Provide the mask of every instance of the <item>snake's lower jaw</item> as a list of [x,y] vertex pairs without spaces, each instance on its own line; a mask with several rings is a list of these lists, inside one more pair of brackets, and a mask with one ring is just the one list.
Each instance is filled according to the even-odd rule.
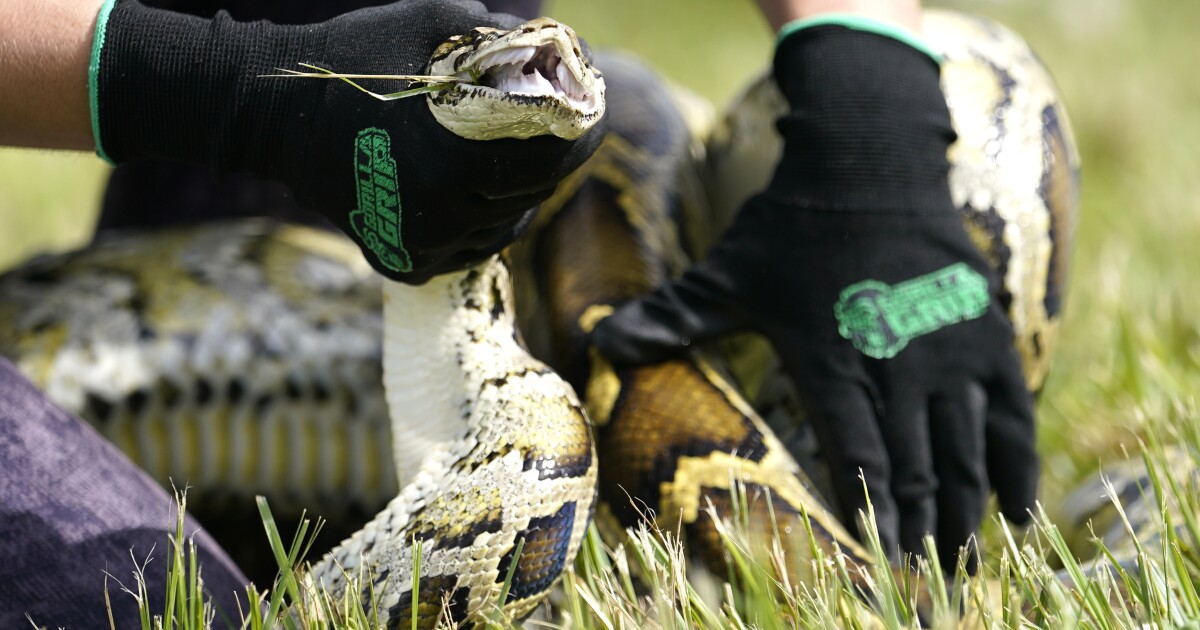
[[603,78],[596,77],[596,90],[588,96],[587,107],[591,110],[585,112],[577,100],[558,94],[526,94],[518,92],[504,92],[490,87],[462,84],[431,95],[428,100],[430,109],[438,122],[458,135],[471,140],[489,140],[505,138],[525,139],[540,136],[551,135],[567,140],[577,139],[591,129],[603,116],[605,109]]
[[427,103],[438,122],[456,134],[475,141],[508,138],[522,139],[545,135],[574,140],[590,130],[605,113],[604,78],[582,54],[579,40],[570,28],[548,18],[538,18],[509,31],[479,29],[470,35],[447,42],[434,56],[429,69],[430,74],[459,76],[463,82],[430,94]]

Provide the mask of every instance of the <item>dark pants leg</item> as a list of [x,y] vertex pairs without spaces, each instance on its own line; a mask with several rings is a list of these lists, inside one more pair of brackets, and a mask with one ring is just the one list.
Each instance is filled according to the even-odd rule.
[[[146,570],[152,610],[161,614],[169,545],[167,529],[175,521],[174,499],[89,426],[55,406],[8,362],[0,357],[0,628],[28,628],[27,613],[39,627],[109,628],[105,599],[105,580],[118,629],[137,627],[137,608],[133,597],[121,590],[121,583],[133,590],[134,557],[140,563],[153,556]],[[216,628],[236,624],[239,618],[235,594],[245,603],[244,585],[249,582],[210,537],[189,519],[186,533],[195,537],[204,580],[218,608]]]

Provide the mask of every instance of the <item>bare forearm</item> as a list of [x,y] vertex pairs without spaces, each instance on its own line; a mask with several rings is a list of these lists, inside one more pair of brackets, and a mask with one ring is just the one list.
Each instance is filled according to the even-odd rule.
[[0,0],[0,87],[0,145],[88,150],[94,147],[89,114],[87,76],[95,22],[102,0]]
[[850,13],[894,24],[916,33],[920,32],[920,0],[757,0],[762,12],[775,31],[790,21],[811,17],[824,13]]

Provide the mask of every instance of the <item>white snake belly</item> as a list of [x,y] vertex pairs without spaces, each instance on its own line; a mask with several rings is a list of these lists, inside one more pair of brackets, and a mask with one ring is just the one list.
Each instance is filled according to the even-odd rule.
[[419,622],[422,628],[439,620],[444,605],[452,622],[461,623],[494,600],[514,564],[507,600],[499,603],[510,614],[521,616],[541,599],[564,568],[572,562],[590,518],[596,490],[596,459],[585,412],[569,385],[518,345],[507,269],[496,258],[469,271],[438,277],[420,288],[387,282],[384,291],[384,382],[394,429],[393,438],[402,491],[375,519],[312,568],[311,578],[336,595],[347,586],[344,573],[366,579],[358,586],[365,594],[373,586],[381,621],[411,618],[414,541],[421,542]]

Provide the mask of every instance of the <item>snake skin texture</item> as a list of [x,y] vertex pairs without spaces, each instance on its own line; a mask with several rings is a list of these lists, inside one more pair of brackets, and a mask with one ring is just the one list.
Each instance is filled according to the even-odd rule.
[[[574,557],[590,519],[595,492],[597,463],[587,417],[573,390],[555,373],[524,351],[517,341],[509,277],[505,266],[495,259],[469,271],[437,277],[419,288],[391,282],[385,284],[384,385],[394,426],[394,453],[404,489],[375,519],[312,568],[311,577],[336,596],[347,587],[346,577],[361,573],[370,583],[359,583],[364,603],[375,600],[381,622],[412,619],[414,607],[420,628],[435,625],[445,608],[451,622],[461,623],[485,607],[512,574],[503,608],[518,617],[532,609]],[[419,597],[413,600],[412,571],[417,550],[422,554]]]
[[[704,252],[744,198],[764,185],[779,151],[771,123],[782,102],[772,84],[760,81],[719,122],[629,57],[597,56],[606,79],[610,133],[594,157],[563,183],[527,236],[499,260],[413,288],[380,282],[343,238],[307,228],[248,221],[110,238],[84,251],[37,260],[0,277],[0,350],[64,407],[93,423],[157,478],[193,486],[192,507],[208,492],[228,505],[260,493],[328,515],[381,512],[317,565],[311,578],[331,589],[374,589],[384,621],[408,620],[415,608],[422,627],[432,626],[444,609],[455,622],[471,623],[488,606],[511,567],[515,579],[503,607],[516,616],[532,608],[573,558],[591,516],[612,536],[648,517],[683,533],[693,553],[720,569],[723,555],[715,521],[747,506],[754,540],[782,533],[789,579],[805,580],[812,552],[804,532],[812,530],[819,547],[861,565],[869,557],[823,501],[792,442],[779,439],[750,394],[770,390],[770,358],[703,349],[666,364],[613,371],[587,346],[586,332],[607,307],[663,283]],[[1008,305],[1032,389],[1040,388],[1057,328],[1077,201],[1077,160],[1065,112],[1044,69],[1018,37],[994,24],[958,14],[929,12],[926,37],[945,55],[944,86],[960,141],[952,148],[951,188],[973,238],[1005,277]],[[571,388],[521,349],[521,341],[575,387],[596,424],[593,430]],[[416,602],[410,589],[414,542],[420,542],[422,581]],[[803,422],[786,412],[773,414],[793,428]]]
[[471,33],[450,39],[435,50],[429,69],[429,75],[467,77],[478,68],[493,65],[515,64],[502,80],[511,81],[516,72],[525,72],[537,82],[537,77],[527,68],[528,64],[551,54],[559,58],[544,80],[554,80],[558,97],[532,96],[524,93],[496,91],[485,86],[490,81],[486,78],[477,85],[472,82],[463,82],[431,94],[428,101],[431,112],[443,126],[468,139],[521,138],[550,134],[567,139],[578,138],[594,126],[605,113],[604,80],[582,53],[580,42],[572,29],[549,18],[536,18],[510,31],[479,28]]

